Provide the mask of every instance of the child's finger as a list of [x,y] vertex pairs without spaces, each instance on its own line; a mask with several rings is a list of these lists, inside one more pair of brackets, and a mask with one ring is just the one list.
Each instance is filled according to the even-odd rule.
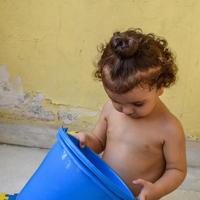
[[80,132],[76,134],[76,136],[79,140],[81,149],[82,148],[84,148],[86,144],[86,137],[85,133],[81,132]]
[[142,179],[136,179],[138,180],[133,180],[132,183],[135,184],[139,185],[143,187],[148,183],[144,180]]

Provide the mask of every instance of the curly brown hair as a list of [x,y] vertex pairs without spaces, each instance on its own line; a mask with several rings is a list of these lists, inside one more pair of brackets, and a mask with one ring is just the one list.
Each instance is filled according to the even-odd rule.
[[101,52],[101,57],[97,64],[95,72],[95,77],[103,82],[104,86],[111,91],[121,94],[121,93],[125,93],[134,88],[134,87],[147,85],[151,88],[155,86],[158,88],[165,87],[170,87],[174,83],[176,79],[177,67],[174,56],[168,47],[167,41],[163,38],[159,37],[152,33],[144,34],[141,29],[129,29],[124,32],[115,32],[110,40],[106,45],[102,45],[99,51]]

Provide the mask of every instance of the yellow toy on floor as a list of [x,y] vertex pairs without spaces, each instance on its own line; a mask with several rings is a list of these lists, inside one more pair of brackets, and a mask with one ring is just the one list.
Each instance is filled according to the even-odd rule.
[[8,200],[8,198],[6,194],[7,193],[1,193],[0,196],[0,200]]
[[13,195],[9,195],[5,193],[0,193],[0,200],[15,200],[17,196],[17,194]]

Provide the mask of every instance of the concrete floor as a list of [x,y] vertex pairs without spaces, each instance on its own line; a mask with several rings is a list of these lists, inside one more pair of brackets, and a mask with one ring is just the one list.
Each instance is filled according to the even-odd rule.
[[[36,148],[29,148],[9,145],[5,145],[1,144],[0,147],[0,193],[3,192],[10,193],[10,194],[19,192],[38,166],[43,159],[46,154],[48,150]],[[189,167],[188,170],[188,174],[186,179],[180,188],[174,192],[167,196],[162,199],[165,200],[200,200],[200,169],[197,164],[197,166]]]

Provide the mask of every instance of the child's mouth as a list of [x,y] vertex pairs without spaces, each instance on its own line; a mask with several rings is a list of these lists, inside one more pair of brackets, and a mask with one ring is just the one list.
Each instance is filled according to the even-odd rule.
[[131,113],[133,114],[128,114],[128,116],[133,118],[137,118],[139,116],[135,113]]

